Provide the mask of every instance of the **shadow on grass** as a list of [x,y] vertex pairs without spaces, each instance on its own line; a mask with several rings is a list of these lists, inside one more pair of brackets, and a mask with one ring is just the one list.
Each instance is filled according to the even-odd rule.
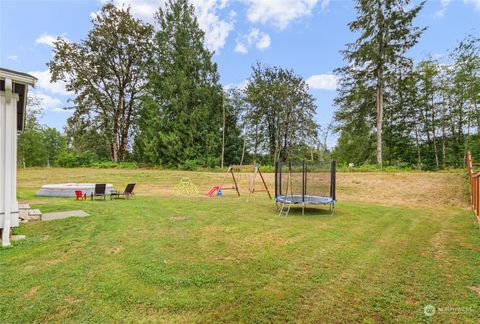
[[333,217],[338,211],[333,212],[327,208],[317,207],[305,207],[304,211],[304,215],[302,215],[302,207],[298,206],[292,206],[289,212],[288,217],[293,216],[300,217],[304,216],[305,217]]

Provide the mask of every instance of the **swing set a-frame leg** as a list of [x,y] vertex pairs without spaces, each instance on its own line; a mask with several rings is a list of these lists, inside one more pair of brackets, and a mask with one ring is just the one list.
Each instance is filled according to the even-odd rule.
[[232,177],[235,187],[236,191],[237,191],[238,196],[240,196],[240,194],[237,182],[235,176],[234,171],[233,173],[233,168],[230,170]]
[[220,185],[220,189],[222,189],[226,179],[231,170],[231,166],[230,166],[224,176],[222,181]]
[[259,169],[258,168],[258,172],[260,176],[264,186],[268,194],[270,199],[272,199],[270,192],[264,179],[263,175]]

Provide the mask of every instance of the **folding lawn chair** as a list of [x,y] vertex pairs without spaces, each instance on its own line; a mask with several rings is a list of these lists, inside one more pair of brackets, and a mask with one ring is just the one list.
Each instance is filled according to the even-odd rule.
[[96,197],[103,197],[104,201],[106,198],[106,184],[95,184],[95,188],[93,193],[92,191],[91,198],[93,200],[95,200]]
[[135,187],[136,184],[134,183],[132,184],[128,184],[123,192],[117,191],[112,191],[111,194],[111,199],[115,196],[118,198],[120,198],[120,196],[124,196],[127,199],[133,196],[134,195],[133,191]]

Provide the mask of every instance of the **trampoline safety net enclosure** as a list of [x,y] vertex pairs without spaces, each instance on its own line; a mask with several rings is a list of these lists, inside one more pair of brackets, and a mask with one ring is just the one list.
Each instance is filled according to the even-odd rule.
[[308,162],[304,161],[298,162],[281,162],[277,161],[275,167],[275,199],[276,203],[309,205],[328,204],[333,209],[336,198],[336,162],[335,161],[315,162]]

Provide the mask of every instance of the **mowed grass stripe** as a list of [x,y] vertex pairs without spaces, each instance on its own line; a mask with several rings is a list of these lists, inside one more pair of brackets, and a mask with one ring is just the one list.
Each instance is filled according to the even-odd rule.
[[[478,318],[479,297],[469,286],[480,286],[478,236],[469,213],[458,208],[419,209],[350,202],[341,202],[333,215],[314,209],[307,209],[305,217],[296,208],[288,218],[278,216],[273,203],[258,193],[247,202],[246,197],[200,198],[181,198],[161,196],[144,197],[140,195],[132,200],[78,202],[67,199],[45,198],[34,207],[55,210],[84,209],[91,217],[22,225],[20,232],[27,235],[27,240],[17,243],[13,249],[0,250],[0,312],[7,321],[76,321],[89,322],[130,321],[199,322],[222,321],[263,322],[284,321],[325,322],[365,321],[376,322],[427,320],[420,310],[426,302],[440,306],[459,306],[467,308],[468,312],[460,314],[438,314],[438,320],[473,321]],[[21,189],[21,196],[33,200],[32,191]]]
[[[425,219],[414,218],[417,214],[415,210],[406,211],[405,215],[399,215],[394,212],[386,212],[382,218],[374,218],[382,223],[383,227],[375,229],[374,234],[367,232],[365,237],[355,237],[344,251],[329,257],[332,265],[330,271],[334,275],[329,277],[327,281],[323,280],[307,299],[307,303],[313,311],[307,316],[322,320],[329,318],[335,318],[344,320],[357,321],[367,318],[385,320],[397,314],[391,310],[401,301],[401,284],[408,272],[406,272],[404,256],[418,253],[418,245],[423,246],[423,243],[403,237],[403,234],[408,233],[418,238],[420,233],[424,238],[427,230],[433,232],[435,226],[426,226]],[[366,226],[371,226],[370,218],[366,218]],[[393,295],[389,295],[391,287],[395,287]],[[403,311],[408,310],[408,305],[402,305]],[[315,307],[319,302],[322,307]],[[308,303],[309,299],[313,303]]]

